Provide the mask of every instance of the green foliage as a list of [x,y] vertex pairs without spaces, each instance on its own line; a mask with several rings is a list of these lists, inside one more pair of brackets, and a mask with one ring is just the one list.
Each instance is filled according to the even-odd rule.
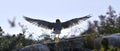
[[120,51],[120,49],[116,47],[110,46],[109,45],[109,50],[107,51]]
[[4,32],[3,31],[1,27],[0,28],[0,38]]
[[[10,51],[14,49],[19,48],[27,45],[32,45],[32,44],[38,43],[40,41],[29,39],[29,37],[28,38],[25,38],[25,32],[26,30],[23,31],[24,28],[22,28],[22,30],[23,32],[15,35],[15,34],[14,35],[9,35],[9,34],[5,35],[5,33],[4,33],[3,29],[0,27],[0,51]],[[24,32],[24,33],[23,33]],[[4,34],[4,35],[3,35]]]
[[85,41],[85,46],[88,48],[93,49],[94,47],[94,41],[97,36],[97,34],[96,33],[92,33],[87,35],[86,34]]
[[14,36],[6,35],[1,37],[0,40],[0,51],[9,51],[19,47],[22,47],[28,45],[35,44],[37,42],[31,39],[26,39],[25,36],[26,35],[24,35],[20,33],[21,34],[16,35],[18,36],[12,35]]
[[[90,21],[88,27],[88,30],[83,33],[86,33],[88,34],[96,32],[99,34],[107,34],[120,33],[120,14],[119,16],[117,15],[116,14],[116,10],[115,12],[111,6],[109,6],[108,11],[106,14],[107,15],[100,15],[99,17],[100,21],[94,21],[93,25]],[[97,29],[96,30],[96,28],[97,28]]]
[[[42,40],[34,40],[32,39],[32,35],[30,34],[28,38],[25,38],[25,36],[27,29],[24,25],[20,25],[19,23],[19,25],[21,28],[22,33],[11,35],[7,34],[6,36],[2,28],[0,26],[0,51],[12,51],[13,49],[20,48],[25,46],[34,44],[38,43],[42,43],[47,42],[48,44],[47,40],[50,40],[51,42],[51,40],[48,35],[43,36],[45,38]],[[41,37],[42,36],[39,37],[40,39]],[[4,35],[3,36],[3,34],[4,34]],[[47,36],[47,37],[46,38],[46,36]]]
[[120,51],[120,48],[115,47],[111,46],[110,45],[108,50],[104,50],[106,49],[103,47],[99,50],[103,51]]
[[99,17],[101,22],[99,23],[101,24],[100,28],[104,29],[99,32],[102,32],[104,34],[109,34],[116,33],[120,33],[120,16],[117,16],[116,14],[116,10],[115,12],[111,6],[110,5],[108,9],[110,10],[106,13],[107,15],[106,16],[100,15]]
[[[88,29],[88,30],[83,33],[86,34],[87,34],[85,38],[85,43],[88,48],[93,48],[94,44],[94,40],[100,35],[102,34],[103,35],[109,34],[120,33],[120,14],[119,16],[117,15],[116,14],[116,10],[115,12],[111,6],[109,6],[108,11],[106,14],[107,15],[100,15],[99,17],[100,21],[94,21],[94,23],[89,22]],[[116,49],[119,51],[118,49],[120,49],[115,47],[109,46],[108,47],[106,42],[108,42],[105,40],[104,39],[105,43],[102,44],[104,44],[101,49],[102,51],[106,51],[106,49],[109,51],[116,51]]]

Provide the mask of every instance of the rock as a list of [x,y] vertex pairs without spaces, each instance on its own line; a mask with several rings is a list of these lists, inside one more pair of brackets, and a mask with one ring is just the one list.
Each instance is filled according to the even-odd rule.
[[102,45],[107,46],[105,47],[111,46],[115,47],[120,48],[120,43],[119,45],[120,41],[120,33],[115,33],[117,34],[114,34],[102,36],[99,37],[94,40],[94,48],[98,50],[100,49]]
[[120,33],[116,33],[118,34],[107,35],[109,36],[103,36],[103,39],[106,39],[104,38],[108,39],[108,44],[111,46],[115,47],[120,48]]
[[48,47],[46,45],[38,44],[33,44],[35,45],[30,45],[23,47],[17,50],[20,51],[50,51]]
[[53,43],[48,43],[47,45],[50,49],[52,51],[92,51],[90,50],[86,48],[85,49],[84,43],[84,39],[82,38],[72,38],[70,39],[66,39],[59,41],[61,42],[56,43],[52,42]]

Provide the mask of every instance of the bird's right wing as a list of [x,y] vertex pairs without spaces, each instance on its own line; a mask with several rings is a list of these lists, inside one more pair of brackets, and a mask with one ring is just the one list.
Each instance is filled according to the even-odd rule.
[[29,18],[25,16],[22,16],[26,19],[25,20],[38,26],[48,29],[52,29],[54,25],[54,23],[49,22],[42,20]]
[[75,18],[62,23],[62,27],[64,28],[68,28],[80,23],[82,22],[80,21],[83,21],[91,17],[92,16],[88,15],[83,17],[77,18]]

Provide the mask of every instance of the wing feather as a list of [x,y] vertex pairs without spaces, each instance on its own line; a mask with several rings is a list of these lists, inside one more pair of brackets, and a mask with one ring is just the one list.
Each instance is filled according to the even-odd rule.
[[38,26],[48,29],[52,29],[55,23],[48,22],[43,20],[35,19],[29,18],[25,16],[22,16],[26,19],[25,20]]
[[83,21],[84,21],[92,16],[89,15],[87,16],[86,16],[79,18],[72,19],[62,23],[62,28],[68,28],[80,23]]

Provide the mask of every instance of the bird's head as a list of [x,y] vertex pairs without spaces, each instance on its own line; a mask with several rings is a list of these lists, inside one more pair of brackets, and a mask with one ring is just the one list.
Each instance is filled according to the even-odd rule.
[[60,23],[60,20],[58,19],[56,19],[56,23]]

